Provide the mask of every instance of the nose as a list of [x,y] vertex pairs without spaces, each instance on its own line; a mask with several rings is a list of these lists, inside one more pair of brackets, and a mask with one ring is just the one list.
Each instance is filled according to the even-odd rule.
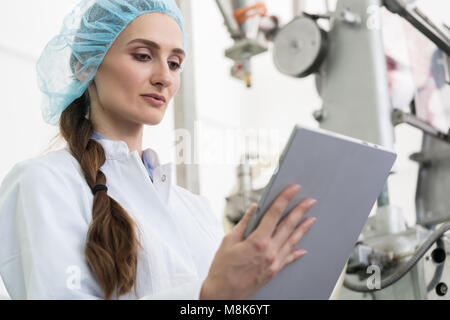
[[152,85],[164,88],[169,87],[172,85],[172,77],[170,71],[171,71],[169,67],[168,63],[160,62],[155,64],[154,63],[154,67],[152,71],[151,79]]

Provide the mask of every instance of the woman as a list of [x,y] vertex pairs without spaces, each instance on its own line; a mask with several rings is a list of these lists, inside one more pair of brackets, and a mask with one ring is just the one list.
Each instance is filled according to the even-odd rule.
[[3,181],[0,190],[0,273],[12,298],[51,299],[242,299],[248,297],[268,281],[287,264],[304,255],[304,250],[292,250],[315,220],[311,218],[295,227],[315,201],[304,201],[275,229],[276,223],[288,202],[298,191],[298,186],[286,189],[274,203],[256,230],[244,241],[243,234],[256,205],[252,205],[235,229],[225,236],[206,199],[172,184],[170,164],[160,165],[157,153],[151,149],[142,150],[143,125],[156,125],[162,121],[166,108],[180,86],[180,74],[186,55],[186,37],[180,12],[173,0],[84,0],[66,17],[64,28],[44,49],[37,66],[40,89],[44,92],[43,117],[49,123],[59,125],[61,135],[67,142],[67,147],[16,164]]

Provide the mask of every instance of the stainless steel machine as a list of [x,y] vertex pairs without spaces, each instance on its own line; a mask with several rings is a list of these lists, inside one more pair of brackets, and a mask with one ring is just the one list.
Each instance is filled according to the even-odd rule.
[[[423,131],[422,151],[409,157],[420,164],[416,195],[416,226],[407,227],[401,208],[391,205],[389,201],[389,191],[386,185],[379,197],[376,206],[376,214],[370,217],[343,272],[343,286],[337,299],[450,299],[448,288],[450,284],[450,237],[446,232],[450,227],[450,200],[447,193],[450,188],[450,134],[435,126],[432,122],[421,118],[417,109],[424,108],[413,100],[407,111],[393,108],[388,87],[386,59],[381,33],[380,11],[383,6],[406,20],[435,45],[440,57],[441,90],[450,90],[450,49],[449,30],[433,22],[410,0],[337,0],[335,11],[322,14],[309,14],[304,12],[285,25],[280,27],[277,16],[267,16],[267,10],[261,1],[244,0],[216,1],[228,31],[235,42],[233,46],[225,50],[225,55],[234,61],[230,74],[251,87],[251,57],[268,51],[268,43],[273,42],[273,59],[278,71],[296,78],[315,76],[317,89],[322,99],[322,106],[314,113],[314,117],[322,128],[394,149],[394,126],[404,122]],[[238,169],[238,185],[234,193],[227,197],[226,216],[231,224],[237,223],[251,202],[257,202],[264,188],[252,189],[252,168],[244,160]],[[369,284],[375,266],[379,272],[379,284],[374,286]],[[326,21],[329,28],[325,28],[318,21]],[[251,155],[244,155],[247,160]]]

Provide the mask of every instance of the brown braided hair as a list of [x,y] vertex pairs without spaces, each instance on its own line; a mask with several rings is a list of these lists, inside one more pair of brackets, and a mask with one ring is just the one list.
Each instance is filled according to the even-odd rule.
[[[128,293],[133,289],[136,296],[137,253],[139,245],[135,231],[136,227],[134,221],[123,207],[106,193],[105,189],[95,193],[93,200],[92,215],[92,221],[87,234],[85,248],[85,254],[89,268],[95,274],[106,299],[110,299],[116,289],[118,296]],[[94,128],[91,120],[85,117],[89,110],[90,103],[87,89],[84,94],[73,102],[62,112],[59,124],[60,134],[67,142],[71,152],[80,165],[88,185],[91,189],[98,184],[106,185],[106,176],[100,169],[105,162],[105,153],[101,144],[91,138],[94,132]]]

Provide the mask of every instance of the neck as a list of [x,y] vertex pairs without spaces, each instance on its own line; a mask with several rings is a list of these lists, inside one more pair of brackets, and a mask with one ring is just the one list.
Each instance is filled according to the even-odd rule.
[[141,124],[126,122],[122,119],[114,120],[109,117],[102,115],[100,122],[99,117],[95,118],[91,118],[95,131],[107,138],[114,141],[124,141],[127,145],[130,153],[131,152],[137,151],[142,160],[143,158],[142,151],[143,125]]

